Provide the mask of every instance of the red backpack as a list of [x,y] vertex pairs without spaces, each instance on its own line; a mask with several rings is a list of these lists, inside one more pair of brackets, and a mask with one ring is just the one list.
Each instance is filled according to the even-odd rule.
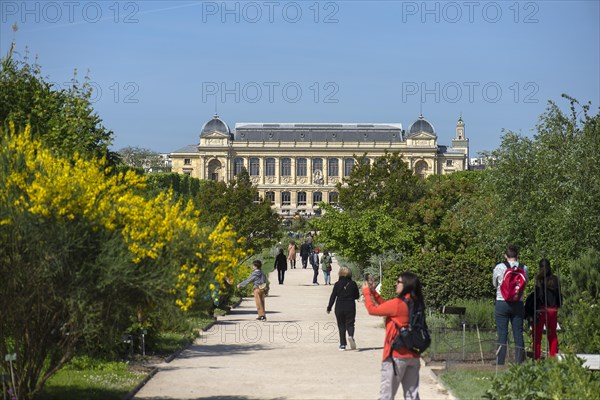
[[525,289],[527,282],[525,271],[521,264],[514,267],[512,267],[508,261],[503,262],[507,267],[500,287],[500,291],[504,299],[508,302],[516,302],[520,300]]

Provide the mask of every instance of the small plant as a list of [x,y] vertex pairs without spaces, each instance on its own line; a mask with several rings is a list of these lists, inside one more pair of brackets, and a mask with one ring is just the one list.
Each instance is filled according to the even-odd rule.
[[481,329],[491,329],[495,327],[494,306],[492,301],[485,299],[475,300],[469,299],[471,300],[457,300],[453,305],[466,308],[465,320],[467,325],[473,327],[477,326]]
[[508,400],[561,399],[600,399],[600,376],[583,367],[583,361],[573,355],[567,355],[563,359],[551,358],[536,362],[531,361],[521,364],[513,364],[504,374],[493,380],[491,389],[486,391],[484,398],[492,400]]

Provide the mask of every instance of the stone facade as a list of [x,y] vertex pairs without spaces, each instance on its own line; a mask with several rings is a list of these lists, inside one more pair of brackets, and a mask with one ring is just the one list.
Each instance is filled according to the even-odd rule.
[[171,153],[172,171],[201,179],[209,179],[228,182],[245,167],[249,171],[251,181],[257,185],[260,196],[271,200],[276,210],[283,215],[305,214],[311,216],[318,208],[318,203],[322,201],[335,204],[337,200],[336,184],[349,174],[354,162],[354,156],[366,154],[370,162],[388,152],[399,152],[415,174],[425,177],[434,174],[445,174],[468,169],[469,141],[466,137],[463,119],[458,120],[451,146],[438,145],[436,132],[432,125],[421,116],[405,132],[401,124],[301,123],[237,123],[233,132],[216,114],[201,130],[199,144],[190,145]]

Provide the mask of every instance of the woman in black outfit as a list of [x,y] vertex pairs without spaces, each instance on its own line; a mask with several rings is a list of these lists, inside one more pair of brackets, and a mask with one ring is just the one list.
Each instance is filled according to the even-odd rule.
[[274,268],[276,268],[278,272],[278,280],[279,284],[283,284],[284,282],[284,278],[285,272],[287,269],[287,260],[284,254],[283,248],[279,249],[278,255],[276,256],[275,261]]
[[352,279],[352,272],[347,266],[341,266],[339,272],[339,279],[334,285],[327,309],[327,313],[330,313],[335,301],[335,313],[339,332],[340,340],[339,351],[345,351],[347,343],[346,338],[346,330],[348,333],[348,340],[351,349],[356,349],[356,344],[354,338],[356,310],[356,306],[355,302],[359,297],[359,292],[357,284]]

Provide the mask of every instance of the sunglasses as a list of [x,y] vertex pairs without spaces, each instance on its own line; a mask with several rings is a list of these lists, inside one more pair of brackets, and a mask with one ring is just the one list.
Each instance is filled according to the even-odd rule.
[[396,285],[401,284],[403,284],[403,281],[402,280],[398,280],[396,283]]

